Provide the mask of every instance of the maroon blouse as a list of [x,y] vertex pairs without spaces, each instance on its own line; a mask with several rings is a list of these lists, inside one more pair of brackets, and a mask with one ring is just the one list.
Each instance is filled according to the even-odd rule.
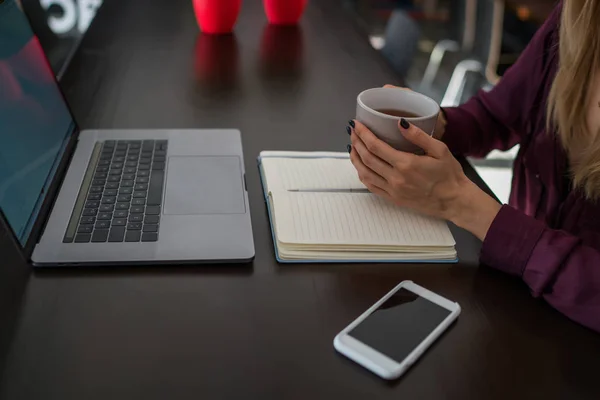
[[588,201],[580,190],[572,189],[568,174],[568,160],[556,133],[546,131],[546,106],[548,94],[558,66],[558,31],[561,9],[560,4],[538,32],[514,66],[510,68],[492,91],[480,93],[460,107],[445,109],[447,125],[443,140],[454,153],[475,156],[484,156],[494,149],[506,150],[520,143],[520,150],[514,165],[514,175],[509,205],[504,205],[492,224],[484,242],[480,258],[482,263],[522,278],[536,297],[542,296],[547,302],[570,318],[600,333],[600,204]]

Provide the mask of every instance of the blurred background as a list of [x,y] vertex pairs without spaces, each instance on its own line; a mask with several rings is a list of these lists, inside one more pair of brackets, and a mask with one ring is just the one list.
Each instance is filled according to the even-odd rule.
[[[341,12],[349,13],[371,43],[394,68],[400,81],[404,81],[408,87],[426,94],[445,106],[461,105],[479,90],[490,90],[515,61],[554,7],[557,0],[330,0],[339,2]],[[68,64],[70,57],[93,20],[104,0],[22,0],[23,5],[33,24],[56,74],[60,77]],[[503,153],[493,152],[484,160],[470,160],[483,178],[502,202],[508,202],[512,164],[518,148]]]

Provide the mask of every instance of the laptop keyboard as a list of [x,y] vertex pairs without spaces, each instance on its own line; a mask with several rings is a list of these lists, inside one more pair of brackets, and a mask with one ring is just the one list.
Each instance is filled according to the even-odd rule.
[[164,140],[149,140],[139,141],[119,140],[97,143],[68,227],[63,242],[68,243],[89,243],[154,242],[158,240],[168,141]]

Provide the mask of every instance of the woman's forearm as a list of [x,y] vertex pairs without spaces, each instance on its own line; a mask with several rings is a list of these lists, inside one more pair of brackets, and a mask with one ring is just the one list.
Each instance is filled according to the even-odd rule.
[[449,216],[449,220],[458,226],[470,232],[483,241],[484,240],[491,225],[502,206],[494,199],[483,191],[472,182],[468,181],[460,195],[455,202],[453,209]]

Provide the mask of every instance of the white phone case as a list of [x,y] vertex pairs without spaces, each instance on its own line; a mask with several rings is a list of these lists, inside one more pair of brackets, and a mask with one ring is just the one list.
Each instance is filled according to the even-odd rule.
[[[410,281],[403,281],[355,320],[337,335],[334,340],[334,346],[337,351],[381,377],[385,379],[395,379],[400,377],[451,324],[458,316],[461,310],[459,305]],[[347,334],[363,321],[397,291],[402,288],[408,290],[450,311],[450,313],[405,359],[400,362],[394,360]]]

